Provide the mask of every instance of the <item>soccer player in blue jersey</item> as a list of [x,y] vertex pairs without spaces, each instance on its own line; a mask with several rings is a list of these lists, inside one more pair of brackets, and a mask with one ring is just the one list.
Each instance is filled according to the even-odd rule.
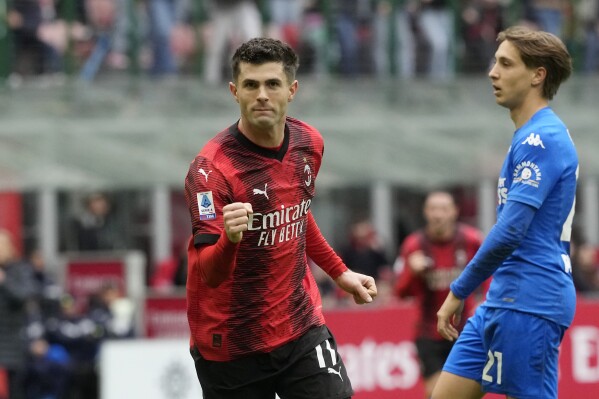
[[[508,398],[527,399],[557,399],[558,349],[566,330],[572,321],[575,309],[575,291],[572,279],[569,255],[569,245],[578,171],[578,160],[575,148],[567,128],[548,105],[562,83],[572,72],[571,59],[564,44],[554,35],[521,27],[512,27],[500,33],[493,66],[489,73],[497,104],[508,108],[516,129],[498,180],[497,222],[466,269],[450,286],[451,291],[437,314],[439,333],[450,341],[457,340],[446,362],[432,395],[432,399],[480,399],[488,392],[503,394]],[[492,275],[493,279],[485,301],[468,321],[459,337],[455,325],[459,320],[464,299],[481,283]]]

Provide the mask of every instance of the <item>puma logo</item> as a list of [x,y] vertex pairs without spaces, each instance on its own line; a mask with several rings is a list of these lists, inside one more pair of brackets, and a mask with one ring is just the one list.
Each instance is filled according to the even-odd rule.
[[264,187],[264,190],[262,190],[255,188],[253,190],[253,194],[256,195],[258,194],[263,195],[268,199],[269,199],[267,192],[267,182]]
[[207,183],[208,179],[208,175],[213,171],[211,170],[207,172],[202,168],[200,168],[198,172],[204,176]]
[[334,374],[338,375],[341,380],[343,381],[343,379],[341,375],[341,365],[338,372],[334,369],[330,367],[328,369],[328,373],[330,374]]

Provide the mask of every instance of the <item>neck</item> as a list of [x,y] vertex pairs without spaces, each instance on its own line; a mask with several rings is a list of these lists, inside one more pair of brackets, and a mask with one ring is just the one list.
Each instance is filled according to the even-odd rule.
[[546,99],[538,97],[537,99],[529,101],[525,101],[518,107],[514,108],[510,110],[510,116],[515,125],[516,129],[520,128],[522,126],[537,112],[541,109],[548,106],[548,102]]
[[263,129],[255,126],[252,126],[241,118],[238,124],[238,127],[241,133],[254,143],[262,147],[268,148],[272,148],[280,146],[284,139],[285,123],[285,118],[282,119],[282,123],[278,123],[277,125]]
[[434,241],[448,241],[452,239],[455,233],[455,227],[449,228],[441,228],[435,229],[430,227],[425,230],[429,238]]

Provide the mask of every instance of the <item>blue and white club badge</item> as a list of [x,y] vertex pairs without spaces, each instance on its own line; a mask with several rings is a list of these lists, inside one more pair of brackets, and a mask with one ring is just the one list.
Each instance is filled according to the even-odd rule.
[[216,219],[216,215],[213,198],[212,191],[205,192],[201,192],[197,193],[197,200],[198,204],[199,216],[200,220],[212,220]]

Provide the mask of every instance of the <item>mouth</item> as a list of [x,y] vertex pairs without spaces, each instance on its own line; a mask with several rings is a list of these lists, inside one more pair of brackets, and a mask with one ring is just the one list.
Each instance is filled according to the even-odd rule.
[[494,94],[499,94],[497,93],[501,91],[500,87],[496,85],[492,85],[493,90]]

